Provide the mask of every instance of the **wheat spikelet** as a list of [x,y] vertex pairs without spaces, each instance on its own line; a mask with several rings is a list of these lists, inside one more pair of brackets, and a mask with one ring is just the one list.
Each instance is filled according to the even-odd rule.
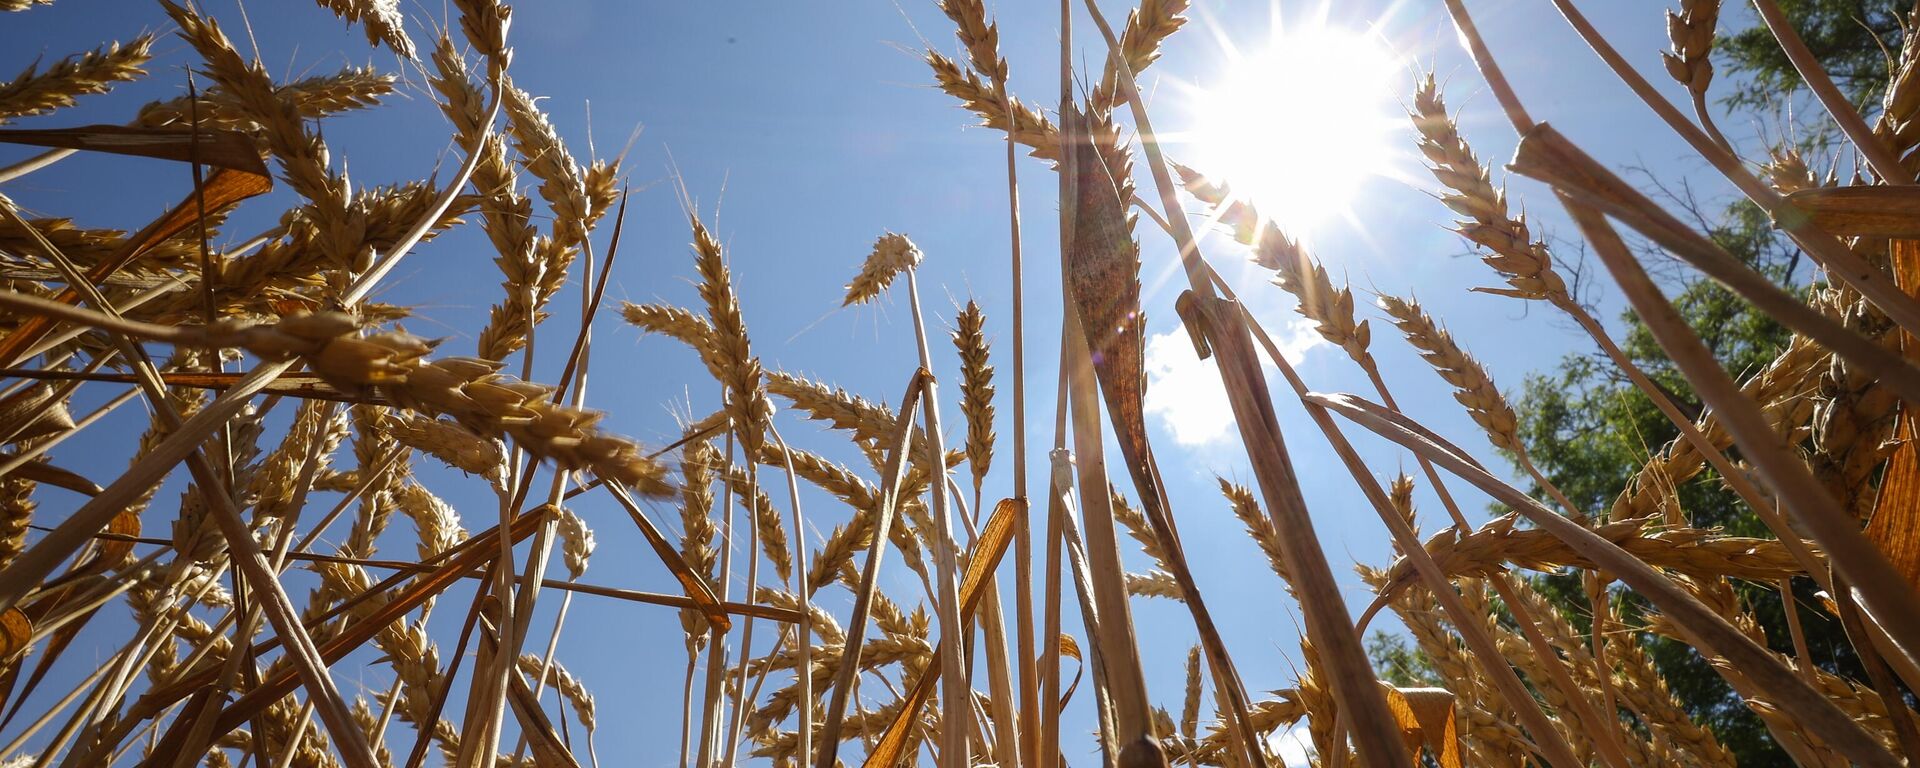
[[700,277],[699,290],[715,332],[713,350],[714,366],[723,372],[721,379],[728,391],[727,407],[734,426],[749,456],[758,455],[765,441],[766,423],[772,414],[772,407],[766,398],[760,361],[751,352],[746,330],[732,282],[731,272],[725,262],[721,246],[696,215],[690,215],[694,241],[696,269]]
[[1125,585],[1128,594],[1133,596],[1156,597],[1185,602],[1184,594],[1179,585],[1172,575],[1160,570],[1154,570],[1144,573],[1125,573]]
[[1521,765],[1512,758],[1519,755],[1526,738],[1514,724],[1518,718],[1496,688],[1483,680],[1459,638],[1449,631],[1432,595],[1417,583],[1400,592],[1387,592],[1386,571],[1363,567],[1357,569],[1362,580],[1383,595],[1393,594],[1390,604],[1448,688],[1455,692],[1459,707],[1464,710],[1463,729],[1469,748],[1486,757],[1495,757],[1502,761],[1487,763]]
[[299,110],[278,95],[270,77],[259,64],[247,64],[216,23],[167,0],[160,0],[181,33],[207,63],[207,73],[234,98],[238,107],[260,125],[267,145],[282,167],[284,179],[293,190],[313,203],[320,249],[334,264],[358,271],[371,265],[371,251],[356,247],[365,224],[363,212],[355,213],[346,181],[330,170],[326,144],[304,127]]
[[[381,98],[393,93],[397,78],[369,67],[348,66],[335,73],[310,77],[277,86],[274,95],[291,104],[303,118],[316,119],[347,111],[369,108],[379,104]],[[143,126],[190,125],[196,117],[203,128],[256,132],[262,129],[222,88],[214,87],[201,93],[197,104],[187,97],[149,103],[140,109],[134,123]]]
[[[1848,512],[1863,520],[1871,511],[1876,496],[1871,481],[1892,451],[1898,397],[1875,376],[1835,355],[1818,383],[1812,420],[1815,452],[1810,461],[1815,475]],[[1897,349],[1900,337],[1891,321],[1864,300],[1855,300],[1837,291],[1829,294],[1840,307],[1843,324],[1890,350]]]
[[924,58],[933,70],[936,82],[942,90],[961,102],[962,106],[981,118],[983,126],[1011,134],[1016,142],[1032,148],[1032,156],[1045,159],[1058,159],[1059,153],[1057,129],[1045,115],[1012,97],[1003,98],[997,90],[981,81],[978,75],[942,54],[929,51]]
[[503,470],[504,452],[500,443],[479,436],[455,422],[419,417],[404,417],[391,420],[387,427],[390,435],[400,443],[433,456],[450,466],[475,475],[491,478]]
[[580,516],[563,507],[552,509],[558,524],[557,532],[560,537],[563,559],[571,580],[577,580],[584,574],[596,545],[593,533]]
[[[812,621],[811,630],[819,637],[822,642],[831,645],[845,644],[846,632],[823,606],[809,602],[808,608]],[[756,601],[769,606],[794,611],[800,611],[800,602],[797,596],[790,592],[761,586],[756,593]]]
[[357,321],[336,312],[289,316],[269,325],[220,320],[209,326],[174,328],[113,320],[39,299],[14,295],[6,300],[17,307],[59,314],[86,322],[112,324],[116,331],[206,348],[243,348],[265,359],[302,358],[314,372],[341,390],[356,391],[379,386],[395,405],[432,416],[446,414],[478,434],[510,437],[529,452],[571,470],[589,470],[606,479],[634,487],[648,495],[668,493],[664,468],[642,455],[636,443],[597,431],[600,413],[552,403],[549,388],[498,373],[498,362],[456,357],[427,362],[422,359],[432,346],[399,330],[356,337]]
[[1291,593],[1293,583],[1285,563],[1279,536],[1271,518],[1261,509],[1259,502],[1248,488],[1216,475],[1216,480],[1235,517],[1240,520],[1259,547],[1270,567]]
[[1705,93],[1713,75],[1713,67],[1709,56],[1712,51],[1720,5],[1719,0],[1682,0],[1680,13],[1676,14],[1671,10],[1666,11],[1666,24],[1673,51],[1660,54],[1669,75],[1696,96]]
[[[1763,411],[1776,430],[1788,436],[1789,444],[1799,444],[1815,409],[1815,400],[1807,395],[1818,386],[1818,379],[1828,367],[1831,354],[1804,337],[1795,336],[1775,360],[1741,384],[1742,393],[1763,406]],[[1611,506],[1613,518],[1636,518],[1658,513],[1675,522],[1688,519],[1673,490],[1697,476],[1705,467],[1705,459],[1691,442],[1677,437],[1642,467]],[[1715,449],[1725,450],[1734,443],[1715,413],[1704,414],[1695,424]]]
[[[401,485],[410,467],[411,452],[404,450],[388,432],[388,425],[392,420],[389,408],[357,403],[351,409],[356,435],[352,448],[359,465],[358,475],[367,488],[362,495],[354,526],[343,549],[343,554],[350,552],[359,557],[369,557],[373,554],[376,541],[385,528],[395,507],[392,495]],[[398,456],[383,468],[380,464]]]
[[0,124],[5,124],[13,118],[42,114],[73,105],[77,96],[107,92],[115,82],[130,81],[146,74],[142,67],[150,58],[152,35],[145,34],[124,45],[113,43],[92,51],[63,58],[42,72],[32,65],[10,81],[0,84]]
[[1108,490],[1115,520],[1121,523],[1131,537],[1139,543],[1143,552],[1160,568],[1169,568],[1168,554],[1163,544],[1151,527],[1142,511],[1132,506],[1114,485],[1109,484]]
[[461,29],[468,42],[478,54],[489,62],[489,78],[500,76],[510,64],[512,52],[506,45],[506,36],[511,17],[511,8],[498,0],[454,0],[454,5],[460,12]]
[[382,765],[391,765],[392,755],[382,740],[378,739],[380,727],[379,717],[363,697],[356,697],[352,703],[351,715],[364,732],[369,743],[375,745],[375,757]]
[[1460,135],[1431,73],[1422,81],[1415,94],[1412,121],[1421,135],[1419,148],[1427,159],[1436,178],[1449,190],[1440,198],[1448,207],[1467,219],[1459,222],[1458,233],[1489,251],[1482,259],[1506,278],[1512,290],[1491,290],[1527,299],[1566,300],[1566,286],[1553,267],[1551,254],[1546,245],[1531,238],[1524,216],[1509,217],[1505,195],[1491,184],[1489,172]]
[[737,498],[749,511],[759,534],[762,550],[782,582],[786,582],[791,574],[792,565],[787,533],[778,510],[763,489],[755,488],[753,493],[749,494],[748,473],[743,467],[728,467],[727,473]]
[[889,232],[878,238],[854,279],[847,286],[842,306],[850,306],[869,302],[884,292],[894,279],[904,272],[917,267],[923,258],[922,252],[904,235]]
[[458,513],[448,504],[419,485],[411,482],[403,485],[395,495],[399,511],[415,524],[419,558],[424,561],[437,556],[466,539],[467,533],[462,526]]
[[1297,695],[1306,720],[1309,736],[1317,754],[1333,754],[1334,740],[1341,736],[1335,724],[1339,714],[1338,703],[1328,685],[1318,651],[1308,639],[1301,637],[1302,668],[1296,683]]
[[1638,638],[1608,645],[1610,659],[1615,665],[1615,688],[1647,725],[1688,756],[1688,763],[1706,766],[1732,766],[1736,764],[1732,756],[1710,731],[1696,724],[1681,708],[1638,639]]
[[301,404],[279,448],[260,464],[248,486],[248,494],[253,498],[256,517],[275,518],[285,515],[298,490],[297,484],[303,476],[309,476],[325,469],[330,462],[330,455],[347,434],[345,419],[328,404],[310,401]]
[[993,397],[996,392],[992,382],[995,369],[989,362],[989,345],[983,332],[984,314],[975,301],[970,300],[956,319],[956,329],[951,334],[962,362],[961,409],[968,423],[965,449],[977,497],[991,463],[995,439]]
[[[712,486],[723,458],[709,439],[697,439],[683,450],[680,463],[682,481],[679,513],[682,525],[681,554],[693,571],[712,581],[719,554],[714,548],[714,541],[719,532],[712,515],[715,499]],[[704,613],[694,608],[684,608],[678,611],[690,657],[705,646],[709,626]]]
[[[52,0],[0,0],[0,11],[16,12],[28,10],[37,6],[52,5]],[[19,761],[18,758],[9,761],[5,764],[10,766]],[[29,765],[33,762],[32,758],[27,758]]]
[[406,59],[416,58],[414,44],[404,31],[404,17],[399,9],[397,0],[316,0],[320,5],[348,22],[361,24],[370,45],[385,45],[396,54]]
[[[1412,496],[1415,486],[1411,477],[1403,473],[1394,478],[1389,487],[1389,502],[1391,507],[1406,523],[1408,528],[1417,536],[1419,531],[1416,519]],[[1397,541],[1393,544],[1396,555],[1403,554]]]
[[1285,234],[1273,220],[1263,217],[1249,202],[1235,198],[1227,184],[1212,181],[1194,170],[1176,165],[1184,187],[1196,198],[1213,207],[1218,220],[1229,227],[1237,241],[1252,246],[1254,263],[1275,272],[1274,284],[1297,298],[1296,312],[1314,323],[1316,331],[1333,344],[1340,347],[1356,362],[1366,361],[1370,339],[1370,327],[1367,321],[1356,321],[1354,300],[1350,288],[1334,286],[1326,269],[1302,245]]
[[1786,195],[1803,190],[1826,186],[1808,165],[1803,155],[1797,148],[1783,147],[1770,152],[1770,160],[1763,168],[1767,180],[1777,192]]
[[26,534],[37,506],[31,497],[38,484],[14,474],[0,479],[0,567],[4,567],[25,550]]
[[[1759,581],[1774,581],[1801,573],[1801,566],[1778,540],[1727,536],[1710,529],[1649,527],[1655,518],[1644,518],[1616,519],[1591,527],[1591,531],[1654,566],[1700,577],[1728,576]],[[1587,570],[1597,567],[1579,553],[1541,530],[1516,528],[1517,517],[1509,513],[1464,536],[1451,527],[1434,534],[1423,547],[1448,577],[1476,576],[1489,577],[1510,567],[1547,572],[1570,566]],[[1383,592],[1395,593],[1418,580],[1409,563],[1399,559],[1383,573]]]
[[997,24],[989,20],[981,0],[939,0],[940,9],[956,24],[956,35],[967,52],[973,69],[986,75],[998,88],[1003,87],[1008,75],[1007,61],[999,55],[999,32]]
[[529,653],[520,655],[516,663],[521,673],[536,682],[543,680],[554,687],[569,703],[582,725],[590,732],[596,729],[595,700],[580,680],[571,674],[557,661],[545,662],[537,655]]
[[1506,580],[1506,585],[1554,650],[1563,655],[1575,690],[1567,690],[1555,683],[1547,664],[1560,662],[1542,658],[1518,632],[1503,626],[1489,599],[1491,588],[1481,580],[1465,580],[1460,586],[1463,601],[1473,615],[1482,617],[1486,631],[1494,638],[1504,657],[1535,683],[1534,688],[1552,709],[1551,716],[1566,735],[1576,754],[1585,762],[1591,762],[1596,739],[1609,738],[1601,730],[1616,727],[1614,722],[1587,722],[1573,703],[1575,697],[1599,700],[1592,657],[1562,613],[1522,579],[1502,574],[1491,577]]
[[[1137,76],[1158,59],[1161,44],[1184,25],[1187,19],[1182,15],[1189,7],[1189,0],[1142,0],[1140,7],[1130,12],[1120,39],[1120,55],[1133,75]],[[1118,88],[1119,71],[1114,62],[1108,59],[1100,82],[1090,98],[1090,103],[1096,112],[1110,111],[1125,102]]]
[[[218,316],[260,317],[281,314],[286,303],[315,310],[333,305],[327,298],[327,270],[331,265],[321,245],[320,213],[317,205],[304,205],[283,215],[280,236],[247,258],[214,260],[211,281]],[[353,208],[366,212],[366,228],[355,235],[351,250],[383,251],[404,237],[408,228],[433,210],[437,189],[415,182],[388,187],[364,189],[354,195]],[[178,292],[152,303],[150,310],[133,315],[154,322],[198,322],[201,318],[201,297],[189,292]],[[463,195],[430,225],[429,237],[461,221],[474,202]],[[362,307],[363,315],[372,318],[374,306]]]
[[513,138],[525,169],[541,181],[538,192],[554,213],[552,229],[553,252],[544,267],[541,291],[549,296],[562,281],[572,257],[594,223],[583,170],[575,161],[544,112],[539,109],[531,96],[517,87],[509,86],[503,92],[510,134]]
[[1382,295],[1379,303],[1411,343],[1443,379],[1455,387],[1454,398],[1466,407],[1472,417],[1487,433],[1490,440],[1496,447],[1518,453],[1524,450],[1517,437],[1517,417],[1479,363],[1456,345],[1451,335],[1441,327],[1415,301]]
[[[1903,157],[1902,165],[1912,167],[1914,160],[1906,156],[1920,140],[1920,120],[1915,120],[1916,112],[1920,112],[1920,43],[1906,37],[1903,41],[1897,60],[1893,62],[1891,76],[1882,99],[1882,108],[1874,126],[1874,136],[1888,143],[1895,153]],[[1907,22],[1910,26],[1914,20],[1910,17]]]

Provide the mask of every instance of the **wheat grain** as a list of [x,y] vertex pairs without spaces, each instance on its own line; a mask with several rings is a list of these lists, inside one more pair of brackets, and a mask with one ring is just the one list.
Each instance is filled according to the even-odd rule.
[[1666,12],[1667,31],[1672,47],[1672,52],[1661,52],[1662,60],[1670,76],[1694,94],[1704,94],[1713,76],[1713,67],[1709,56],[1712,51],[1720,5],[1719,0],[1681,0],[1681,11],[1677,14],[1670,10]]

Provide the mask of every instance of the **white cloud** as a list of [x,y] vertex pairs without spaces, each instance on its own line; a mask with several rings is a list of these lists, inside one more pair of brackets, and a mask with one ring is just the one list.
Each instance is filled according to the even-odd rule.
[[[1145,362],[1148,384],[1144,405],[1147,414],[1158,419],[1171,433],[1176,443],[1189,447],[1205,445],[1230,438],[1235,434],[1235,425],[1230,405],[1213,359],[1200,360],[1184,328],[1177,327],[1165,333],[1149,336],[1145,346]],[[1284,358],[1291,364],[1298,365],[1307,350],[1324,342],[1303,317],[1283,325],[1272,324],[1267,327],[1278,329],[1276,341]],[[1261,352],[1262,366],[1271,381],[1278,373]]]
[[1306,768],[1311,765],[1311,759],[1314,755],[1314,748],[1303,726],[1295,725],[1269,737],[1268,744],[1281,758],[1282,764],[1290,768]]

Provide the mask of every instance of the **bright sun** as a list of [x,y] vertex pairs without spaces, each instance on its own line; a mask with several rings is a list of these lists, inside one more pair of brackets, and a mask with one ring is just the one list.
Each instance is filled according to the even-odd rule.
[[1367,178],[1388,172],[1394,132],[1405,120],[1395,110],[1391,88],[1402,66],[1382,41],[1372,35],[1315,24],[1277,34],[1264,51],[1237,57],[1220,80],[1196,93],[1196,130],[1188,136],[1196,169],[1227,182],[1239,197],[1245,198],[1295,236],[1310,236],[1314,229],[1350,213],[1355,196]]

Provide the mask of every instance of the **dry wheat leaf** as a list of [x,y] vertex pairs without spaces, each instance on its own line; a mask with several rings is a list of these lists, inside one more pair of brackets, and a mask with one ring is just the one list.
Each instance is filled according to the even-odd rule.
[[0,129],[0,143],[6,143],[117,154],[199,164],[232,170],[270,179],[269,173],[251,137],[239,131],[193,129],[186,127],[151,128],[108,125],[91,125],[61,129]]
[[1402,731],[1410,752],[1417,756],[1422,745],[1429,750],[1442,768],[1463,768],[1454,693],[1438,688],[1398,688],[1382,683],[1389,709]]
[[10,608],[0,615],[0,659],[10,660],[27,648],[32,634],[32,623],[20,608]]
[[[990,519],[977,540],[975,550],[970,556],[960,591],[963,627],[969,625],[978,602],[984,593],[983,587],[1005,553],[1018,520],[1026,515],[1026,501],[1018,499],[1003,499],[997,505]],[[905,702],[862,764],[870,768],[899,764],[910,731],[909,727],[929,699],[940,676],[938,665],[929,665],[904,698]],[[935,647],[934,658],[939,656],[939,647]]]
[[[1887,465],[1872,515],[1864,532],[1868,540],[1880,549],[1908,584],[1920,590],[1920,446],[1914,439],[1917,433],[1911,410],[1901,415],[1896,435],[1900,440]],[[1896,240],[1891,247],[1896,281],[1902,289],[1911,293],[1920,287],[1920,243],[1910,240]],[[1920,346],[1911,336],[1904,336],[1904,353],[1911,359],[1920,356]]]

